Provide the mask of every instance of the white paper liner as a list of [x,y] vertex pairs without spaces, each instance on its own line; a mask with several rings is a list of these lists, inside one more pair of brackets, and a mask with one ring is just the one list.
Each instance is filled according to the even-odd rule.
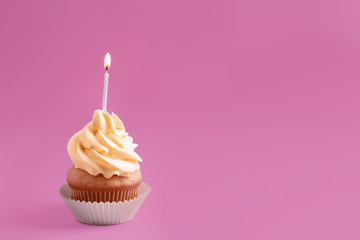
[[138,210],[150,192],[151,190],[150,186],[146,183],[142,182],[139,188],[138,197],[135,198],[128,201],[120,202],[98,202],[88,202],[76,200],[72,200],[70,196],[70,190],[69,185],[65,184],[61,187],[59,191],[60,195],[75,217],[78,221],[86,224],[97,225],[111,225],[123,223],[131,220]]

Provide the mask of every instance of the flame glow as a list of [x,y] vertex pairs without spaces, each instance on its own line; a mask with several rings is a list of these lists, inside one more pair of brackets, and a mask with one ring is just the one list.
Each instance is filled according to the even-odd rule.
[[107,52],[105,56],[104,65],[105,69],[106,69],[110,68],[111,61],[111,57],[109,52]]

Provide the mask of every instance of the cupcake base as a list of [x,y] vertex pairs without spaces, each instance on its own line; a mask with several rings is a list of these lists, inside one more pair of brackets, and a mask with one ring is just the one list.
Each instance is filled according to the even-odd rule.
[[135,171],[134,173],[130,173],[129,177],[117,176],[115,175],[108,179],[101,174],[94,176],[83,170],[74,166],[73,166],[68,170],[67,177],[67,182],[70,188],[71,192],[71,198],[75,200],[95,202],[116,202],[128,200],[135,198],[138,194],[138,189],[141,183],[141,179],[142,179],[140,170]]
[[87,224],[96,225],[111,225],[123,223],[128,221],[132,219],[150,192],[151,190],[150,186],[146,183],[142,182],[138,190],[138,196],[132,199],[123,201],[115,202],[95,202],[75,200],[71,199],[70,187],[66,184],[61,187],[59,191],[60,195],[75,217],[79,222]]
[[72,188],[71,189],[71,199],[83,201],[88,202],[86,201],[95,202],[116,202],[128,200],[132,199],[138,196],[138,188],[124,191],[96,191],[80,190]]

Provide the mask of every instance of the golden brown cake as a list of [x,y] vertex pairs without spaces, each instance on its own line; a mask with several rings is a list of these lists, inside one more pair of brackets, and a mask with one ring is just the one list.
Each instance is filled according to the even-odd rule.
[[67,181],[69,186],[71,190],[71,198],[77,200],[83,201],[98,202],[116,202],[128,200],[135,198],[138,194],[138,189],[141,183],[141,172],[138,170],[133,173],[131,173],[129,177],[119,176],[112,176],[109,180],[100,174],[96,176],[94,176],[81,169],[72,166],[69,170],[67,174]]
[[113,113],[110,115],[107,111],[95,110],[92,121],[85,126],[82,130],[73,135],[68,144],[68,152],[72,160],[75,165],[70,168],[67,175],[67,181],[70,188],[72,199],[83,201],[98,202],[116,202],[128,200],[135,198],[138,194],[138,189],[141,183],[141,176],[140,167],[138,162],[143,160],[134,151],[137,146],[125,130],[124,126],[120,119]]

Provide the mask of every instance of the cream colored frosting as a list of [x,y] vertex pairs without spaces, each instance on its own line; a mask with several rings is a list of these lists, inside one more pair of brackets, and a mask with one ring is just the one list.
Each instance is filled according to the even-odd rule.
[[92,175],[104,174],[102,175],[106,178],[110,178],[114,175],[123,176],[130,176],[130,173],[134,172],[139,169],[139,161],[142,162],[141,158],[134,150],[138,145],[133,143],[133,138],[128,135],[121,120],[113,112],[111,115],[107,112],[100,110],[95,110],[92,121],[86,125],[83,129],[71,137],[68,144],[68,152],[76,167],[86,171]]

